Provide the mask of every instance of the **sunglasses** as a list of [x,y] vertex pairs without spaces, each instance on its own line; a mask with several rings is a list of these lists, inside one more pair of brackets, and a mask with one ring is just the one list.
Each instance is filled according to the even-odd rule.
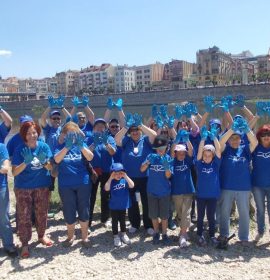
[[86,119],[86,117],[79,117],[79,119]]
[[268,133],[263,133],[262,132],[261,137],[270,137],[270,132],[266,132]]
[[62,119],[58,117],[54,117],[54,118],[51,119],[53,120],[58,120]]
[[119,128],[119,125],[113,125],[109,127],[112,129]]

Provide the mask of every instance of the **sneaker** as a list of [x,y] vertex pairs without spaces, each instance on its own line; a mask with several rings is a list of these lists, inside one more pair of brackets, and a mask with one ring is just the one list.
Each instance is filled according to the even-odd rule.
[[134,233],[139,229],[136,228],[131,226],[129,229],[129,233],[133,234]]
[[180,248],[186,248],[188,245],[187,241],[185,236],[181,235],[179,239],[179,244]]
[[101,224],[106,228],[111,228],[112,226],[112,224],[110,220],[108,220],[104,223]]
[[210,239],[211,245],[216,246],[220,243],[219,242],[217,238],[215,237],[211,237]]
[[123,233],[121,236],[121,241],[125,244],[130,245],[131,243],[130,239],[129,238],[126,233]]
[[153,236],[155,232],[153,228],[148,228],[147,230],[147,234],[151,236]]
[[171,244],[171,240],[169,238],[167,234],[163,234],[162,237],[162,244],[166,246],[170,245]]
[[171,230],[175,230],[176,229],[176,225],[174,221],[172,220],[170,220],[168,224],[168,228]]
[[205,239],[204,236],[201,236],[198,241],[198,245],[202,247],[205,247],[207,244]]
[[257,242],[258,242],[263,238],[263,234],[258,233],[255,237],[254,241]]
[[152,241],[154,245],[158,244],[160,239],[160,234],[159,233],[155,233],[153,236],[153,241]]
[[4,249],[5,252],[9,257],[14,258],[18,256],[18,253],[16,247],[11,247],[7,249]]
[[114,238],[114,246],[116,247],[120,247],[122,244],[119,236],[117,235],[115,235]]

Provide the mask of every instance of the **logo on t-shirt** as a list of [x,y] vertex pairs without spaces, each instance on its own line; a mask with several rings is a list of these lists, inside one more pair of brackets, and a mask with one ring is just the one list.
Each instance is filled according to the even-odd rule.
[[258,152],[257,157],[270,158],[270,152],[265,153],[261,152]]
[[230,155],[229,158],[229,160],[232,160],[234,162],[242,162],[240,161],[245,162],[246,160],[246,158],[245,157],[237,156]]
[[41,163],[38,158],[34,157],[31,163],[31,169],[34,170],[38,170],[43,168],[42,164]]
[[209,174],[213,172],[213,168],[202,168],[202,172],[205,173]]
[[120,183],[116,185],[115,185],[112,187],[113,191],[120,190],[120,189],[124,189],[125,188],[125,184],[121,183]]
[[150,168],[150,170],[157,172],[164,172],[165,170],[163,166],[164,165],[151,165]]
[[185,165],[180,165],[175,167],[175,171],[182,172],[183,172],[188,169],[188,166],[184,164]]

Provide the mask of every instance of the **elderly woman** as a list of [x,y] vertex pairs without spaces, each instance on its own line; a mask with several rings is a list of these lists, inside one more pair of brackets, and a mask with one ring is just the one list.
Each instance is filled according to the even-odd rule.
[[24,142],[24,144],[19,145],[14,152],[12,160],[12,172],[14,177],[14,183],[17,206],[17,220],[20,242],[21,240],[22,246],[21,257],[25,258],[29,257],[29,251],[28,242],[30,241],[32,232],[32,224],[31,219],[32,207],[34,207],[35,213],[35,223],[37,230],[38,238],[39,242],[46,246],[51,246],[53,243],[49,238],[45,236],[45,232],[47,225],[48,199],[49,197],[49,187],[51,184],[51,179],[49,170],[51,169],[50,161],[49,160],[52,156],[49,146],[45,143],[37,140],[41,132],[39,125],[30,121],[23,123],[20,129],[20,134]]
[[91,188],[91,182],[88,170],[87,169],[86,160],[88,161],[92,160],[93,156],[92,152],[89,150],[84,142],[84,135],[77,124],[69,121],[62,129],[61,133],[58,139],[58,144],[54,152],[54,159],[58,166],[58,178],[59,192],[63,206],[63,211],[64,217],[67,227],[67,238],[63,244],[66,247],[71,246],[75,238],[74,237],[76,220],[76,212],[78,212],[78,217],[81,228],[82,242],[82,246],[87,247],[89,246],[88,233],[89,207]]
[[259,143],[252,154],[252,163],[253,167],[252,174],[252,180],[253,192],[257,210],[257,219],[258,233],[255,238],[256,243],[263,237],[265,230],[265,199],[267,200],[267,204],[268,220],[270,225],[270,124],[265,124],[258,129],[256,136]]
[[129,233],[135,233],[139,229],[141,221],[139,208],[138,203],[136,199],[136,193],[140,193],[143,210],[143,220],[144,226],[148,234],[154,234],[151,220],[148,214],[148,207],[147,190],[146,192],[147,184],[147,175],[146,171],[142,172],[140,170],[141,166],[148,154],[152,153],[152,144],[156,136],[156,132],[143,124],[137,126],[133,125],[130,127],[124,127],[116,134],[115,138],[117,146],[122,147],[122,162],[126,170],[128,175],[133,181],[135,185],[131,192],[132,207],[128,209],[128,214],[131,225],[129,229]]
[[[241,244],[244,245],[249,241],[249,200],[251,188],[251,175],[250,171],[251,155],[257,144],[257,140],[255,136],[248,126],[247,126],[244,131],[229,129],[220,140],[220,144],[222,153],[222,160],[220,170],[221,187],[222,191],[220,201],[220,207],[221,211],[220,216],[220,231],[221,237],[229,237],[230,214],[233,202],[236,201],[237,208],[239,213],[239,230],[238,234]],[[247,136],[250,143],[249,145],[241,145],[241,138],[244,132]]]

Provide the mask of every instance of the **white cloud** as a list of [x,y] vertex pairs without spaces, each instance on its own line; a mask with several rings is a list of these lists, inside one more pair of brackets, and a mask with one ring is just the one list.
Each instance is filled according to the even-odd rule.
[[12,53],[10,50],[1,50],[0,48],[0,56],[9,57],[13,54]]

